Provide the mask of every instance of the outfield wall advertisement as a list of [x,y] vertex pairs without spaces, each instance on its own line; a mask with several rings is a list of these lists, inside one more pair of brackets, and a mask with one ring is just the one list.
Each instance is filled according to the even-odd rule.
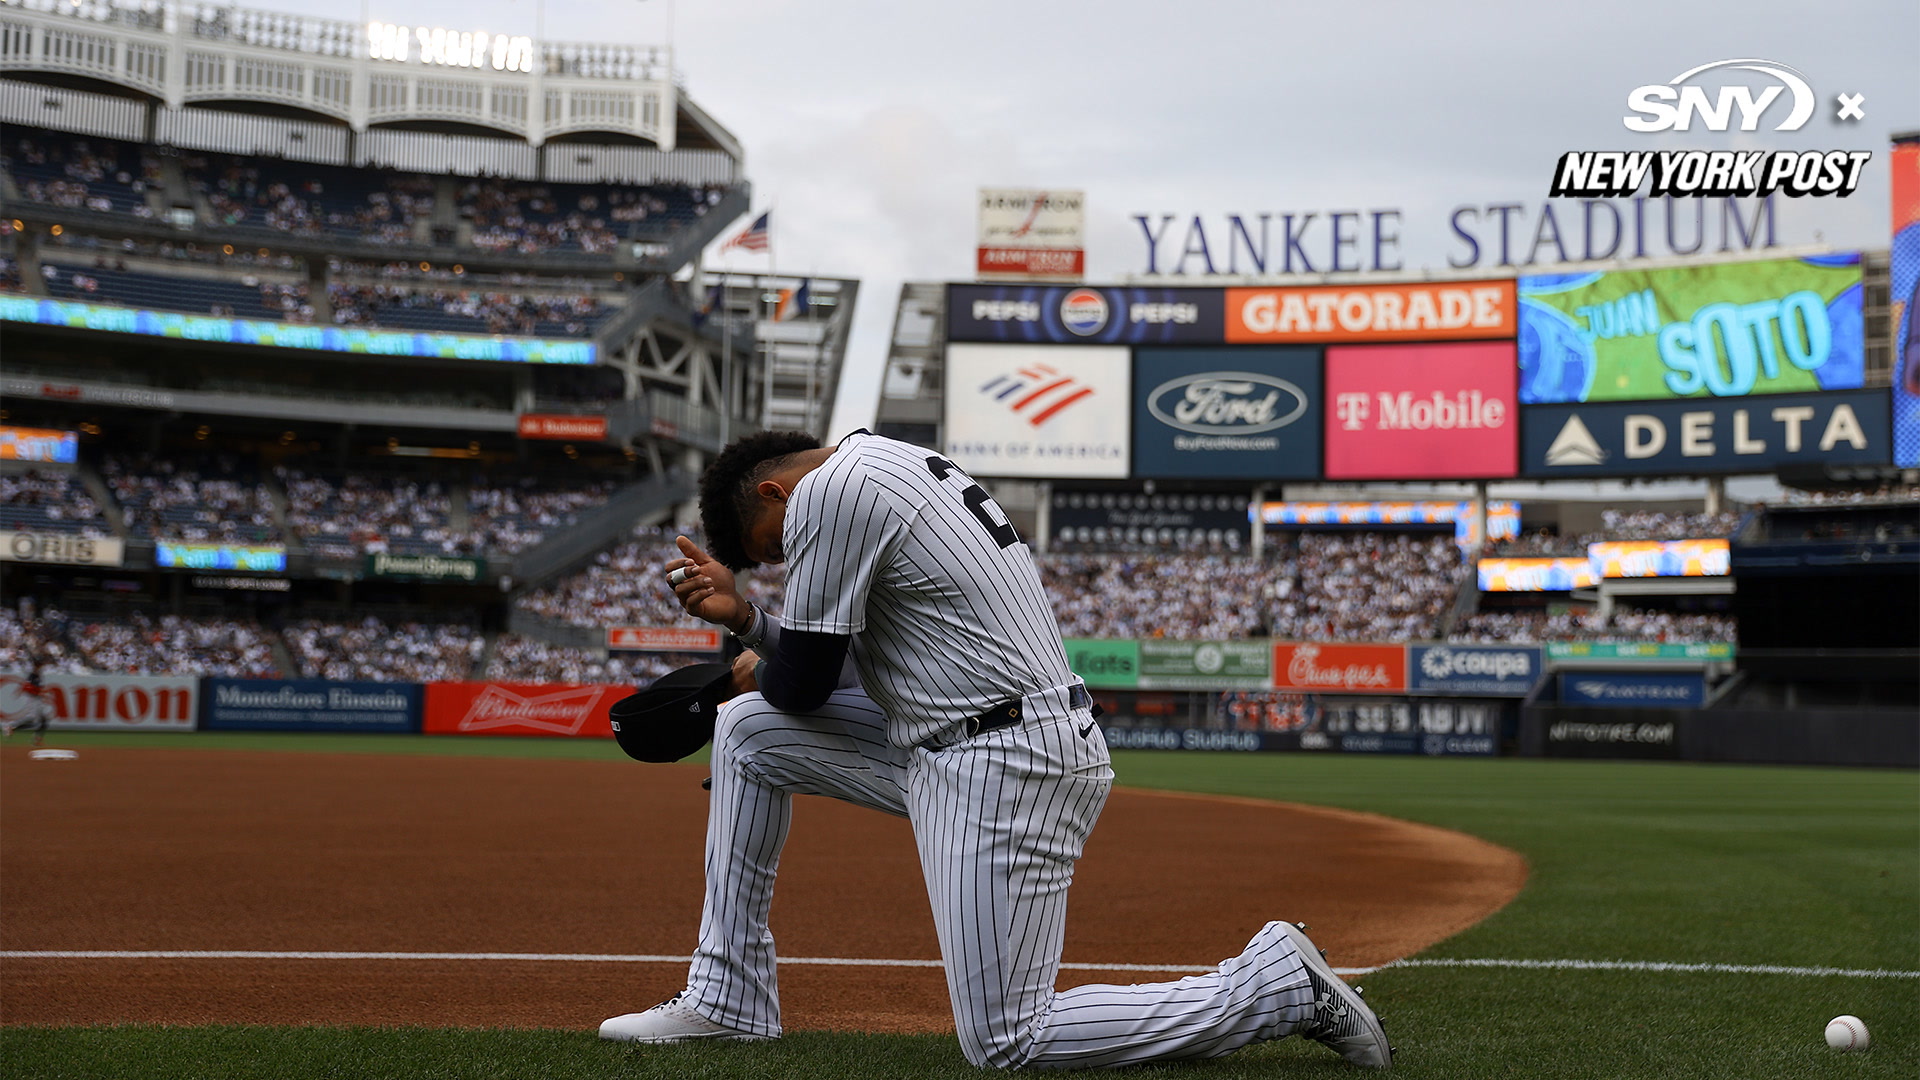
[[1330,479],[1379,480],[1402,479],[1499,478],[1515,476],[1519,418],[1516,406],[1514,350],[1511,342],[1469,342],[1414,345],[1330,347],[1325,353],[1325,394],[1331,410],[1325,425],[1325,476]]
[[30,532],[0,531],[0,560],[8,561],[115,567],[124,565],[124,543],[114,538],[92,538],[65,532]]
[[1134,355],[1133,476],[1160,478],[1195,477],[1302,479],[1319,475],[1322,404],[1320,364],[1316,349],[1138,349]]
[[396,683],[210,678],[205,680],[201,701],[200,728],[205,730],[292,731],[341,731],[367,733],[419,733],[424,690],[419,684]]
[[1219,344],[1222,340],[1223,298],[1221,290],[1211,289],[971,285],[949,285],[947,299],[947,339],[957,342],[1086,344]]
[[44,676],[43,699],[52,706],[51,729],[60,730],[166,731],[188,732],[196,729],[201,679],[194,676],[84,675],[57,673]]
[[1450,644],[1410,647],[1408,668],[1412,691],[1429,693],[1513,697],[1525,697],[1544,671],[1542,650],[1536,646]]
[[1675,476],[1768,471],[1787,466],[1887,464],[1891,458],[1888,394],[1882,389],[1830,393],[1529,407],[1523,410],[1521,468],[1523,475],[1542,478],[1635,475]]
[[635,687],[616,685],[539,684],[489,681],[485,682],[446,682],[426,684],[422,730],[430,734],[523,735],[613,737],[607,710],[612,703],[635,692]]
[[948,348],[944,453],[961,469],[975,476],[1124,479],[1129,475],[1128,395],[1129,355],[1127,348],[955,344]]
[[1864,376],[1864,333],[1860,258],[1857,252],[1804,258],[1526,276],[1519,280],[1519,357],[1521,402],[1537,404],[1701,397],[1721,397],[1861,388]]

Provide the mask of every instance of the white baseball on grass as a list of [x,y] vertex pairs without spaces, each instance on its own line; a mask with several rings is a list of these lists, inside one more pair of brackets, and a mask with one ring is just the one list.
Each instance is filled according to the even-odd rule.
[[1831,1047],[1844,1051],[1867,1050],[1870,1045],[1870,1037],[1866,1024],[1859,1018],[1850,1014],[1838,1016],[1828,1022],[1825,1031],[1826,1040]]

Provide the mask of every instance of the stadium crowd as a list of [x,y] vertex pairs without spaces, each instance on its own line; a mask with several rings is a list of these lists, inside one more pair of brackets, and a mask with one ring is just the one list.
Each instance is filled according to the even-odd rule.
[[0,608],[0,666],[27,668],[40,664],[43,673],[98,673],[128,675],[181,674],[274,679],[282,675],[273,652],[270,633],[251,620],[195,617],[166,614],[155,618],[137,611],[115,618],[98,618],[68,614],[53,607],[38,612],[27,602],[20,609]]
[[1706,513],[1678,513],[1658,511],[1626,511],[1610,508],[1602,511],[1602,530],[1570,537],[1544,530],[1528,533],[1490,545],[1486,554],[1493,557],[1517,557],[1585,554],[1589,544],[1607,541],[1650,541],[1729,537],[1743,516],[1738,512]]
[[93,539],[111,538],[112,530],[100,504],[89,494],[80,478],[72,472],[51,470],[30,469],[20,472],[0,472],[0,527],[10,531],[40,531],[74,533]]
[[[673,539],[680,531],[668,526],[638,526],[627,541],[596,556],[588,567],[519,598],[519,608],[558,623],[579,626],[663,626],[690,623],[665,581],[663,566],[678,555]],[[744,595],[763,609],[778,614],[784,594],[784,573],[780,567],[762,567],[737,578]]]
[[302,677],[347,681],[353,680],[413,682],[465,680],[474,675],[486,639],[473,623],[451,622],[429,623],[414,621],[390,623],[370,614],[352,623],[313,618],[298,620],[282,628],[282,635]]
[[590,684],[608,683],[642,685],[682,666],[719,659],[716,655],[698,655],[643,653],[614,653],[601,657],[588,650],[561,646],[537,639],[509,633],[497,637],[485,677],[495,680],[525,682],[560,682]]
[[475,322],[474,332],[527,335],[558,332],[571,336],[583,336],[607,312],[590,292],[566,296],[458,289],[421,290],[404,285],[335,283],[327,287],[335,324],[376,326],[397,324],[392,313],[397,310],[431,312]]
[[530,480],[515,485],[497,486],[473,486],[468,495],[473,530],[486,549],[510,554],[517,553],[537,543],[550,532],[573,522],[579,514],[605,502],[617,486],[613,481],[600,481],[580,487],[558,488],[537,486]]
[[1634,642],[1733,642],[1737,640],[1737,619],[1720,614],[1692,614],[1616,607],[1610,617],[1603,617],[1596,613],[1551,613],[1544,611],[1495,611],[1475,613],[1464,618],[1447,637],[1453,643],[1529,643],[1551,641]]
[[288,494],[288,524],[314,554],[332,558],[350,558],[363,553],[474,555],[480,551],[481,538],[472,533],[456,533],[451,526],[451,499],[440,482],[355,475],[334,480],[280,465],[274,470]]
[[147,454],[129,458],[111,454],[102,461],[102,476],[123,511],[128,534],[158,540],[250,544],[279,542],[283,535],[273,516],[272,497],[265,484],[252,477],[240,475],[240,459],[226,454],[206,459],[207,472]]

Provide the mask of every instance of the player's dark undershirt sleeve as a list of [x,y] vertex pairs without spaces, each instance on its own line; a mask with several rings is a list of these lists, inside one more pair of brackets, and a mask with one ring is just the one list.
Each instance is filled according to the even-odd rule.
[[769,703],[784,712],[803,713],[818,709],[838,687],[852,636],[784,628],[780,634],[777,645],[758,672],[759,690]]

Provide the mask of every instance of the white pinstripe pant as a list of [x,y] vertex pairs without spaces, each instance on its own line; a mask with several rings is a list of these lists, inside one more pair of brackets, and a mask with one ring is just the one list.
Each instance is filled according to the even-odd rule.
[[943,750],[900,749],[887,744],[885,718],[863,691],[843,689],[816,713],[798,716],[777,711],[758,694],[743,695],[721,708],[713,746],[705,906],[688,988],[697,1011],[726,1026],[762,1035],[780,1034],[774,942],[767,923],[778,859],[789,828],[791,795],[817,793],[911,819],[921,859],[963,1053],[972,1064],[999,1067],[1085,1067],[1216,1056],[1246,1044],[1291,1034],[1312,997],[1303,964],[1286,934],[1265,930],[1216,972],[1167,983],[1054,990],[1073,869],[1113,782],[1104,738],[1086,710],[995,730]]

